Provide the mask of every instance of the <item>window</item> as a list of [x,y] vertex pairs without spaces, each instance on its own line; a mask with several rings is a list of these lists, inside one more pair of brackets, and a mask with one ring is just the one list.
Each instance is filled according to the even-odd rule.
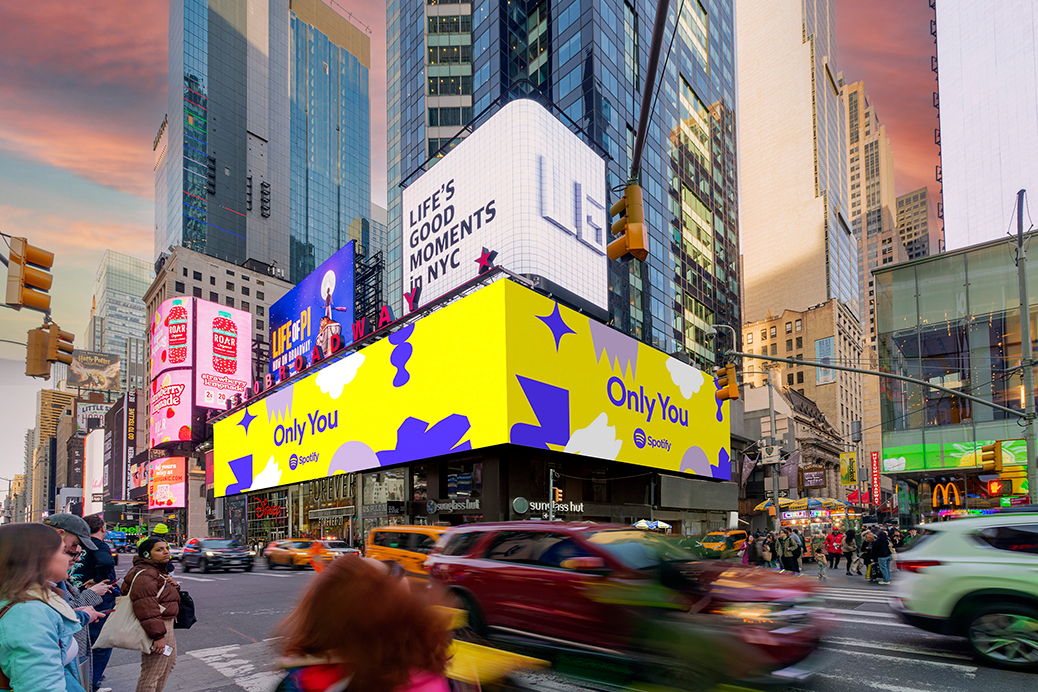
[[804,372],[801,370],[796,373],[796,383],[801,385],[804,381]]
[[799,355],[798,353],[795,357],[796,360],[803,361],[803,355],[801,352]]
[[216,278],[215,276],[211,276],[209,277],[210,281],[210,285],[216,286]]
[[788,386],[792,386],[794,383],[794,377],[793,373],[788,373],[786,377],[787,383]]
[[230,307],[234,307],[235,303],[235,301],[233,297],[229,296],[227,296],[225,302],[226,305]]
[[177,281],[175,283],[175,291],[178,293],[183,294],[185,291],[185,286],[183,282]]
[[202,296],[202,291],[201,287],[197,286],[193,287],[193,296],[197,298],[201,298]]
[[760,334],[760,338],[762,342],[766,340],[767,338],[767,333],[766,329],[762,329]]
[[797,332],[801,332],[802,330],[802,321],[801,319],[797,319],[796,321],[795,319],[795,331]]
[[241,291],[242,295],[246,296],[250,296],[250,291],[249,287],[241,286]]
[[793,340],[791,339],[787,339],[786,342],[786,351],[789,352],[793,350]]
[[246,282],[250,281],[250,277],[246,275],[241,275],[241,280]]
[[182,272],[183,272],[183,276],[186,277],[188,276],[188,271],[187,267],[183,267]]
[[505,531],[498,535],[488,549],[486,559],[496,560],[543,567],[560,567],[562,561],[575,557],[592,556],[589,552],[581,546],[572,538],[563,534],[532,531]]
[[478,532],[474,532],[456,534],[447,542],[443,549],[442,554],[446,556],[458,556],[466,554],[482,534]]
[[202,276],[201,272],[195,271],[193,273],[193,280],[197,281],[201,281],[202,280]]
[[226,290],[233,291],[235,290],[235,286],[233,282],[228,281],[227,283],[226,281]]
[[976,534],[976,540],[998,550],[1030,554],[1038,554],[1038,524],[994,527],[985,528]]
[[241,309],[246,311],[250,311],[250,306],[249,302],[242,300],[241,303]]
[[256,324],[256,328],[261,331],[265,329],[265,325],[263,320],[258,320],[257,318]]
[[792,333],[792,323],[790,322],[786,322],[785,325],[785,333],[787,334]]
[[233,271],[228,269],[227,271],[226,269],[226,274],[233,277],[235,275]]
[[770,355],[777,355],[777,343],[772,343],[770,347]]
[[219,302],[219,297],[217,293],[215,292],[210,292],[209,296],[209,300],[212,302]]
[[777,335],[777,327],[775,326],[771,326],[769,332],[770,330],[770,337],[774,339]]
[[264,316],[264,307],[261,305],[257,305],[256,310],[256,314],[260,316]]
[[795,340],[797,350],[798,349],[802,349],[803,347],[803,338],[802,336],[798,336]]
[[260,291],[257,291],[256,296],[257,300],[264,300],[264,293]]
[[749,331],[746,335],[746,343],[748,344],[752,344],[753,342],[753,333]]
[[748,348],[746,353],[753,354],[753,350],[752,348]]

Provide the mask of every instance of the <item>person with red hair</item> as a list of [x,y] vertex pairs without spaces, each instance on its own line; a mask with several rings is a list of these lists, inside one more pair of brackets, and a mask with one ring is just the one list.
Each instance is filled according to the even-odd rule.
[[446,692],[450,689],[444,677],[452,635],[450,618],[440,606],[438,593],[429,589],[411,589],[409,583],[377,561],[355,556],[345,556],[328,563],[318,575],[298,606],[279,626],[283,659],[280,664],[289,671],[276,692]]

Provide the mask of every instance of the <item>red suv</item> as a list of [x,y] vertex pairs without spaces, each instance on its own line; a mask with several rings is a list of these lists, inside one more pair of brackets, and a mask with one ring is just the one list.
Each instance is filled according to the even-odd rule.
[[736,670],[740,680],[765,678],[804,679],[814,672],[802,663],[818,646],[824,626],[814,607],[813,587],[807,580],[729,562],[701,560],[663,536],[627,527],[596,524],[522,521],[463,526],[451,530],[440,538],[424,565],[432,578],[446,586],[468,612],[470,627],[479,634],[632,661],[640,658],[658,669],[662,655],[674,674],[674,665],[685,669],[678,674],[727,678]]

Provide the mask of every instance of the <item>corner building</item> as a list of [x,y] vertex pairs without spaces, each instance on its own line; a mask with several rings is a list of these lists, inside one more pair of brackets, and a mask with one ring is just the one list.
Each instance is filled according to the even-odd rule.
[[[429,0],[391,0],[387,4],[389,175],[390,303],[403,306],[401,184],[435,163],[435,158],[484,121],[476,118],[497,99],[541,93],[558,106],[557,116],[607,155],[607,189],[626,183],[633,149],[654,19],[653,3],[618,0],[485,0],[470,3]],[[732,0],[692,0],[671,5],[666,36],[676,35],[669,61],[658,76],[660,88],[643,154],[641,179],[644,195],[649,251],[646,262],[611,263],[609,270],[609,310],[614,327],[667,353],[681,353],[704,368],[714,365],[717,349],[728,344],[728,334],[718,334],[719,345],[706,340],[706,328],[715,323],[739,325],[739,253],[735,115],[735,18]],[[612,192],[607,207],[617,200]]]

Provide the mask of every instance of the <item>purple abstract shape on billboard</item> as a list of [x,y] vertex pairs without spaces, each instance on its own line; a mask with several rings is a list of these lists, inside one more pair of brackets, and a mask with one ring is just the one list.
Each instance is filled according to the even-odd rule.
[[394,347],[391,352],[389,361],[397,369],[393,381],[393,387],[402,387],[410,380],[410,373],[405,369],[413,351],[413,345],[407,342],[414,330],[415,322],[395,332],[387,338]]
[[605,353],[614,371],[618,363],[621,374],[626,373],[629,367],[631,377],[635,375],[639,342],[632,338],[594,319],[589,319],[589,326],[596,354],[596,361],[600,360],[603,353]]
[[293,385],[275,390],[267,396],[265,400],[268,418],[268,423],[279,416],[282,421],[287,421],[291,411],[293,396]]
[[227,486],[226,491],[226,495],[231,495],[243,492],[251,487],[253,480],[253,455],[248,455],[228,462],[228,465],[237,482]]
[[550,330],[554,338],[557,352],[558,352],[562,337],[568,334],[576,334],[576,332],[565,323],[560,313],[559,306],[556,302],[553,312],[547,316],[538,316],[537,319],[543,322]]
[[540,426],[521,422],[513,425],[510,431],[510,443],[549,450],[549,444],[565,446],[570,439],[569,390],[517,375],[518,380]]
[[363,442],[351,441],[341,445],[334,454],[330,463],[327,474],[329,476],[339,472],[351,472],[379,467],[379,459],[373,450]]
[[472,446],[470,441],[461,442],[471,427],[468,417],[458,414],[453,414],[430,426],[427,422],[414,417],[408,417],[398,429],[396,449],[376,452],[380,466],[387,466],[422,458],[433,457],[453,452],[471,450]]

